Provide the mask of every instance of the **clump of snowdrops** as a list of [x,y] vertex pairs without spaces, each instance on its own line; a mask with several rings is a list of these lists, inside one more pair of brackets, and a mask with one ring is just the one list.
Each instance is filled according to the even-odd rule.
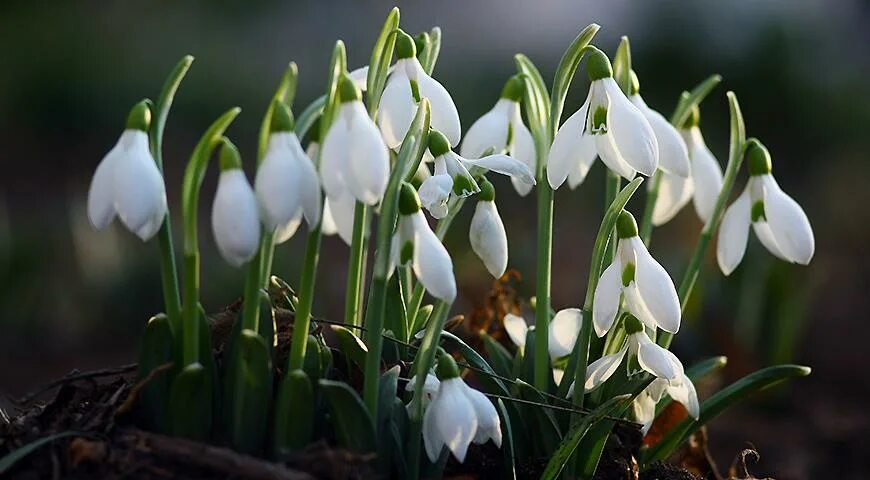
[[[544,478],[592,476],[613,425],[630,422],[646,432],[664,406],[675,400],[684,406],[688,416],[641,453],[641,466],[666,458],[701,425],[744,396],[787,378],[809,374],[809,368],[782,364],[753,373],[701,402],[693,383],[726,362],[719,356],[687,368],[669,349],[715,232],[720,270],[728,276],[742,261],[750,226],[770,253],[787,262],[808,264],[814,253],[813,233],[803,209],[774,181],[772,156],[758,139],[747,139],[736,95],[728,91],[731,138],[725,169],[703,142],[699,105],[722,79],[715,74],[682,95],[669,119],[644,102],[626,37],[612,59],[591,43],[600,26],[586,26],[565,51],[549,89],[531,59],[516,54],[517,74],[490,96],[494,107],[464,131],[449,91],[432,76],[441,48],[439,28],[411,37],[400,28],[398,8],[387,17],[367,66],[349,70],[342,41],[335,43],[324,94],[294,116],[297,65],[290,63],[263,118],[257,151],[243,157],[226,133],[240,109],[232,107],[208,128],[189,158],[182,185],[182,251],[180,288],[162,171],[161,140],[172,100],[193,59],[186,56],[170,75],[156,103],[146,99],[131,108],[121,139],[96,168],[89,194],[88,213],[95,228],[103,229],[116,218],[145,242],[158,237],[166,311],[151,318],[144,332],[139,371],[144,378],[171,362],[147,383],[140,398],[141,419],[152,428],[279,460],[320,438],[356,452],[377,452],[377,469],[401,479],[437,475],[450,455],[464,463],[471,445],[491,442],[502,451],[502,474],[513,477],[520,463],[545,458]],[[493,278],[503,276],[509,264],[507,231],[497,208],[498,197],[535,193],[538,213],[536,294],[530,325],[522,315],[508,314],[502,321],[514,348],[507,348],[482,332],[486,349],[479,352],[443,328],[457,293],[452,257],[442,241],[457,212],[469,202],[476,203],[467,239]],[[566,184],[578,194],[597,157],[607,170],[607,199],[594,246],[584,300],[553,312],[550,300],[554,191]],[[219,358],[214,358],[206,312],[198,300],[201,286],[197,215],[201,183],[214,156],[220,173],[211,213],[212,232],[223,260],[245,274],[242,308]],[[338,345],[331,345],[311,326],[321,237],[337,233],[350,248],[344,318],[329,321]],[[691,201],[704,226],[679,284],[648,248],[654,226],[662,226]],[[272,258],[305,224],[307,239],[302,270],[295,289],[271,274]],[[293,311],[293,331],[286,363],[278,364],[275,313],[278,308]],[[589,79],[586,101],[562,122],[566,92],[578,71]],[[638,218],[624,207],[646,181],[646,207]],[[336,357],[363,379],[357,389],[337,374]],[[744,163],[749,177],[743,192],[728,205]],[[496,191],[490,177],[508,175],[515,191]],[[257,166],[253,184],[242,169],[244,162]],[[367,256],[374,256],[367,286]]]

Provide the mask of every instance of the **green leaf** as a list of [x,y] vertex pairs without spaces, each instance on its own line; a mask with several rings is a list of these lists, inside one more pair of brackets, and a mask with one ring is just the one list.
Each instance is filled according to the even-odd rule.
[[555,479],[565,468],[581,441],[595,424],[603,418],[627,407],[632,398],[629,394],[610,399],[592,412],[585,416],[570,429],[551,457],[540,479],[550,480]]
[[512,374],[513,357],[506,348],[484,331],[481,331],[479,334],[484,343],[484,347],[494,371],[498,374],[504,377],[510,378]]
[[811,371],[809,367],[797,365],[779,365],[765,368],[748,375],[716,393],[701,404],[700,409],[700,415],[697,420],[689,417],[676,426],[658,443],[650,448],[642,458],[644,464],[648,464],[654,461],[666,459],[699,428],[717,416],[726,409],[755,393],[792,378],[803,377],[809,375]]
[[195,58],[187,54],[181,58],[167,78],[154,109],[154,116],[151,123],[149,136],[152,146],[152,152],[155,152],[155,159],[161,172],[163,167],[162,163],[161,146],[164,128],[177,90]]
[[468,345],[458,337],[451,333],[443,330],[440,335],[442,340],[448,344],[453,346],[472,367],[487,373],[479,375],[481,381],[488,385],[495,387],[494,392],[491,388],[489,392],[507,396],[510,396],[510,391],[501,380],[495,377],[496,373],[486,361],[478,352]]
[[[322,95],[310,103],[297,118],[296,121],[295,133],[300,140],[304,138],[322,115],[325,107],[327,98],[326,95]],[[320,138],[319,133],[317,138]]]
[[441,45],[441,28],[437,27],[432,28],[428,34],[429,41],[425,56],[421,55],[420,61],[422,66],[427,73],[431,75],[435,67],[440,53]]
[[409,332],[409,336],[415,334],[423,329],[426,325],[429,319],[434,308],[434,305],[428,304],[419,308],[416,313],[413,325]]
[[278,341],[276,333],[275,313],[272,307],[271,298],[267,292],[261,289],[259,292],[260,308],[259,317],[260,319],[258,332],[264,341],[267,348],[270,360],[274,361],[274,354]]
[[298,302],[298,298],[294,289],[286,282],[282,279],[274,275],[270,278],[269,287],[269,293],[272,303],[277,307],[283,307],[295,312]]
[[290,453],[301,450],[311,441],[314,429],[315,411],[315,400],[311,381],[306,373],[301,370],[294,370],[287,373],[280,383],[276,398],[273,431],[273,457],[279,460],[284,459]]
[[76,436],[88,436],[85,433],[73,431],[66,431],[35,440],[15,450],[0,458],[0,475],[4,474],[16,464],[16,463],[43,446],[56,440],[67,437]]
[[631,95],[631,73],[632,67],[630,43],[627,36],[622,36],[613,61],[613,69],[614,77],[626,97]]
[[682,96],[671,118],[671,123],[678,128],[687,120],[694,106],[699,105],[710,92],[720,83],[722,79],[721,75],[715,74],[710,76],[697,85],[693,90],[686,95]]
[[340,40],[337,40],[333,50],[330,62],[326,98],[323,114],[319,125],[320,131],[320,138],[324,138],[335,117],[340,102],[337,89],[341,75],[347,72],[345,44]]
[[208,440],[211,432],[213,404],[213,391],[212,380],[206,368],[201,363],[192,363],[184,368],[173,381],[170,389],[169,408],[171,431],[173,435],[200,441]]
[[313,383],[314,382],[323,377],[322,365],[321,346],[316,337],[309,334],[307,338],[307,344],[305,352],[305,356],[303,362],[303,371],[308,374]]
[[396,38],[395,32],[399,29],[400,13],[398,8],[394,7],[388,15],[374,46],[370,60],[367,81],[367,92],[368,110],[370,115],[377,111],[382,93],[385,86],[394,50]]
[[224,398],[229,408],[224,411],[228,418],[227,440],[235,450],[249,454],[257,454],[262,451],[266,437],[269,406],[272,395],[272,377],[271,358],[265,341],[255,332],[246,329],[241,332],[231,367],[233,371],[231,377],[232,383]]
[[[550,101],[546,86],[539,71],[531,61],[523,54],[517,54],[514,58],[519,72],[525,76],[525,93],[524,98],[527,116],[533,136],[538,141],[550,142],[549,133]],[[539,162],[537,176],[540,177],[539,172],[543,167],[543,162]]]
[[399,372],[401,367],[397,365],[387,370],[381,377],[379,385],[379,400],[377,428],[378,433],[377,438],[379,443],[378,454],[378,463],[380,470],[385,476],[389,477],[391,467],[393,463],[393,457],[404,458],[404,450],[400,445],[399,450],[395,450],[394,441],[390,433],[393,422],[393,402],[397,397]]
[[298,75],[298,68],[295,62],[290,62],[268,106],[260,127],[258,143],[258,151],[257,162],[261,162],[265,154],[268,144],[268,140],[271,133],[271,126],[272,118],[276,101],[284,102],[290,109],[295,97]]
[[[716,356],[697,363],[686,369],[685,374],[693,383],[711,373],[725,366],[727,362],[727,357],[723,356]],[[665,394],[656,405],[656,416],[673,401],[669,394]]]
[[[165,364],[173,362],[173,354],[174,342],[170,320],[165,314],[161,313],[151,318],[146,325],[142,338],[139,356],[138,377],[140,381],[146,378],[152,371]],[[170,375],[166,372],[158,375],[145,384],[139,394],[139,405],[140,413],[138,417],[146,427],[162,433],[168,431],[167,402],[169,393]]]
[[354,451],[363,453],[375,451],[376,445],[374,423],[368,411],[356,391],[345,383],[321,379],[319,384],[329,406],[331,422],[340,444]]
[[504,460],[502,468],[502,478],[513,479],[517,478],[515,462],[515,457],[514,432],[510,416],[506,407],[502,399],[497,399],[495,403],[500,416],[503,441],[501,448],[503,454]]
[[365,364],[365,360],[368,350],[364,342],[352,332],[346,328],[340,326],[332,325],[330,327],[337,336],[340,350],[344,355],[348,359],[358,366],[362,370]]
[[[533,439],[532,445],[539,457],[546,457],[552,454],[557,448],[562,437],[560,430],[551,409],[534,405],[521,405],[519,408],[523,415],[527,427]],[[544,404],[548,403],[546,398],[533,386],[521,380],[517,380],[514,385],[517,391],[517,395],[520,399]]]
[[387,284],[385,311],[385,320],[384,329],[393,332],[395,337],[402,338],[407,338],[408,334],[407,329],[408,329],[406,315],[406,303],[403,294],[400,279],[400,275],[394,274],[388,279]]
[[577,36],[566,50],[561,59],[554,76],[551,104],[548,121],[550,130],[548,142],[550,141],[559,127],[567,92],[585,52],[585,50],[601,26],[593,23],[584,28]]

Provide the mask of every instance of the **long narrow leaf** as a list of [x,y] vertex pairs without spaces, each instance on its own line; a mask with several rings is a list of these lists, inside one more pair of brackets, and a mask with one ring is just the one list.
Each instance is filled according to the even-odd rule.
[[577,36],[564,53],[555,74],[554,78],[551,103],[549,115],[550,135],[554,135],[559,125],[568,89],[584,54],[584,50],[601,27],[593,23],[584,28]]
[[4,474],[18,462],[41,447],[55,440],[67,437],[76,436],[82,436],[87,435],[80,432],[70,431],[66,431],[39,439],[25,445],[9,453],[0,459],[0,474]]
[[682,97],[671,118],[671,124],[679,128],[685,122],[690,114],[693,107],[700,104],[707,95],[721,82],[722,78],[720,74],[713,74],[701,82],[686,96]]

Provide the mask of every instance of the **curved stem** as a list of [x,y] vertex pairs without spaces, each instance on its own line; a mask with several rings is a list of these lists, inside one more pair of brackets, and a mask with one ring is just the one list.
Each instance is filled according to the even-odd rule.
[[345,299],[345,323],[357,326],[361,325],[362,321],[361,301],[364,294],[365,263],[368,244],[367,240],[370,223],[370,208],[362,202],[356,202],[354,214],[354,221],[350,254],[348,265],[347,283]]
[[308,235],[299,294],[299,301],[295,314],[290,352],[288,358],[288,372],[301,368],[304,361],[313,303],[315,281],[321,241],[321,231],[319,225],[310,231]]

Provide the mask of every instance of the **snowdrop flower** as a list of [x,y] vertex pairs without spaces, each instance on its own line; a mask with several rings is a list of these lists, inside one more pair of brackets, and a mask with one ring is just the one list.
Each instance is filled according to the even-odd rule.
[[718,235],[717,258],[720,268],[725,275],[729,275],[740,263],[745,253],[750,223],[759,240],[774,256],[791,263],[807,265],[814,255],[815,244],[813,231],[805,213],[798,203],[788,195],[782,191],[772,175],[772,164],[768,150],[759,141],[751,141],[747,147],[746,152],[750,177],[747,186],[738,198],[725,212]]
[[684,374],[672,382],[659,378],[655,379],[635,400],[632,405],[633,413],[637,422],[642,424],[642,434],[647,434],[655,418],[656,406],[663,396],[667,394],[673,399],[685,407],[692,418],[698,419],[700,412],[699,402],[695,388],[689,377]]
[[680,326],[681,310],[679,300],[672,280],[666,271],[649,253],[643,242],[638,236],[637,226],[634,217],[623,209],[618,218],[616,227],[618,239],[616,254],[611,265],[605,269],[594,292],[593,323],[597,335],[601,337],[611,328],[620,310],[620,300],[624,298],[624,309],[639,319],[650,328],[660,328],[671,333],[676,333]]
[[291,237],[300,223],[303,214],[310,227],[315,226],[320,221],[321,195],[319,179],[313,163],[303,150],[299,141],[293,130],[293,121],[290,111],[284,103],[277,102],[273,110],[271,131],[266,152],[255,176],[255,190],[260,213],[265,228],[271,232],[279,231],[279,244]]
[[518,178],[521,182],[534,185],[535,181],[533,174],[528,165],[504,154],[491,155],[478,159],[467,159],[453,152],[448,138],[436,130],[432,130],[429,134],[429,142],[428,149],[435,160],[435,174],[425,180],[421,186],[419,193],[421,202],[434,218],[442,218],[448,214],[448,202],[451,196],[466,197],[479,192],[480,188],[470,172],[469,168],[477,167],[482,172],[490,171]]
[[[427,407],[438,390],[440,382],[436,376],[428,372],[423,387],[423,398],[420,400],[424,409]],[[416,381],[416,374],[408,381],[405,387],[405,392],[414,392]],[[413,402],[413,398],[412,400],[407,406],[409,407]]]
[[153,237],[161,227],[167,212],[167,205],[164,181],[149,150],[148,130],[151,113],[147,104],[143,101],[133,107],[128,117],[125,129],[118,142],[101,161],[96,170],[89,188],[87,212],[91,223],[98,231],[105,228],[118,216],[127,229],[146,241]]
[[256,195],[248,182],[242,169],[239,152],[229,140],[225,139],[220,154],[220,174],[212,210],[212,221],[213,233],[219,250],[224,259],[232,265],[238,267],[248,261],[256,254],[260,239],[260,222]]
[[440,456],[442,449],[446,446],[460,463],[464,462],[469,443],[483,444],[491,439],[496,446],[500,448],[502,439],[499,416],[494,406],[482,393],[469,387],[459,376],[459,372],[455,362],[449,355],[440,355],[437,371],[440,383],[436,392],[424,414],[423,423],[423,436],[425,448],[430,461],[436,462]]
[[706,145],[699,127],[700,113],[696,105],[680,132],[687,146],[691,167],[691,176],[684,178],[664,172],[660,181],[658,199],[655,205],[652,217],[653,224],[659,226],[668,222],[692,199],[697,216],[706,224],[712,215],[719,194],[723,184],[723,174],[719,163]]
[[361,94],[359,90],[347,76],[343,75],[339,84],[340,105],[335,120],[325,135],[322,146],[320,171],[323,187],[328,197],[339,198],[346,190],[358,201],[375,206],[382,198],[389,178],[389,153],[375,125],[369,117],[361,100]]
[[[548,345],[550,356],[553,360],[570,354],[573,350],[582,324],[582,310],[575,308],[568,308],[559,311],[550,321],[548,329]],[[503,318],[504,326],[512,342],[520,349],[524,349],[527,335],[529,328],[523,317],[509,313]]]
[[[664,381],[670,386],[692,384],[686,377],[682,364],[672,352],[658,345],[649,338],[644,329],[644,324],[635,316],[628,314],[624,316],[626,337],[620,350],[616,353],[603,356],[589,365],[587,369],[584,385],[584,391],[588,393],[596,389],[613,375],[626,356],[636,359],[640,369]],[[629,366],[628,375],[640,372],[631,368],[632,362],[626,362]],[[691,387],[691,394],[695,396],[694,402],[698,402],[693,387]],[[574,384],[569,391],[573,393]]]
[[[324,198],[321,226],[321,233],[328,236],[337,234],[350,247],[352,240],[353,218],[356,200],[349,192],[345,191],[338,196]],[[316,122],[311,129],[311,137],[306,152],[307,158],[317,161],[320,149],[320,144],[318,136],[319,129]],[[301,222],[301,215],[292,222],[278,231],[289,233],[287,240],[291,237]],[[276,234],[276,242],[280,242]]]
[[649,123],[654,133],[658,148],[659,168],[663,171],[681,178],[686,178],[690,175],[689,154],[685,142],[675,127],[662,115],[648,106],[641,97],[639,83],[637,76],[633,70],[630,72],[631,82],[631,93],[630,100],[640,111]]
[[659,166],[659,148],[654,130],[644,115],[624,94],[614,79],[610,61],[601,50],[593,49],[589,52],[587,70],[591,83],[586,101],[558,130],[550,150],[547,166],[548,181],[553,189],[559,188],[567,178],[572,189],[583,182],[596,156],[600,156],[609,169],[631,181],[638,172],[650,177]]
[[410,184],[404,182],[400,190],[398,230],[393,239],[392,252],[394,264],[404,265],[410,262],[415,275],[430,294],[444,301],[452,302],[456,295],[456,287],[452,261],[445,247],[430,228],[422,212],[419,199],[415,190]]
[[[491,110],[479,118],[470,128],[466,134],[460,150],[462,156],[468,158],[478,158],[484,155],[486,151],[506,152],[512,157],[526,164],[531,171],[535,171],[535,150],[532,135],[521,119],[520,102],[523,96],[524,88],[524,82],[521,76],[515,75],[508,80],[503,89],[499,100]],[[521,196],[525,196],[531,191],[533,184],[527,183],[516,177],[512,177],[511,180],[515,189]]]
[[471,222],[469,232],[469,238],[471,246],[476,255],[482,260],[487,269],[493,277],[498,278],[502,276],[507,268],[508,254],[507,236],[504,225],[495,204],[495,190],[492,184],[484,178],[480,184],[481,190],[478,196],[478,201]]
[[458,144],[461,136],[461,127],[458,112],[450,95],[444,87],[425,72],[416,56],[416,48],[413,38],[400,30],[397,34],[395,49],[397,60],[388,79],[380,101],[378,123],[388,147],[393,148],[400,146],[415,115],[419,101],[423,98],[429,99],[431,109],[431,127],[444,133],[453,145]]

